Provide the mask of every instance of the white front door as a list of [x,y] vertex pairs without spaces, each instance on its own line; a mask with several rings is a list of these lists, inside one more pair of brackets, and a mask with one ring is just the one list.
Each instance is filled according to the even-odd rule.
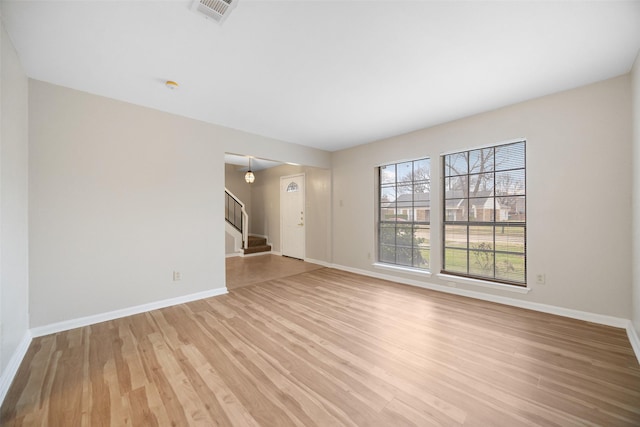
[[281,228],[281,247],[282,255],[300,259],[305,259],[305,174],[280,177],[280,206]]

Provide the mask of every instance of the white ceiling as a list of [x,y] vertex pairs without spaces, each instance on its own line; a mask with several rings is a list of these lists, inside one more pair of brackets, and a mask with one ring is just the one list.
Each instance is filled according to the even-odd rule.
[[[313,1],[297,0],[275,1],[241,0],[222,26],[189,10],[192,1],[3,1],[2,18],[29,77],[273,138],[332,151],[419,129],[518,102],[628,73],[640,48],[640,1],[500,1]],[[163,86],[166,79],[178,81],[180,90],[170,91]]]

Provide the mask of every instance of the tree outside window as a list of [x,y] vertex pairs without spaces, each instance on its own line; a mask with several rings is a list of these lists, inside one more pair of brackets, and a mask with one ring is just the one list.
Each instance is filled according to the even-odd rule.
[[429,269],[430,247],[430,162],[428,158],[385,165],[379,168],[379,197],[378,262],[422,269]]

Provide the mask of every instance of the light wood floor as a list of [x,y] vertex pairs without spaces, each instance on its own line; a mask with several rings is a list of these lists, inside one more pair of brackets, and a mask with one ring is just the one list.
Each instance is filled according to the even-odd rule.
[[276,279],[322,268],[320,265],[302,261],[301,260],[270,254],[247,257],[231,257],[226,259],[226,286],[228,290],[236,289],[244,286]]
[[474,426],[569,425],[640,426],[640,368],[623,330],[395,284],[335,270],[324,268],[238,288],[225,295],[34,339],[1,410],[0,425],[97,426],[428,426],[469,425]]

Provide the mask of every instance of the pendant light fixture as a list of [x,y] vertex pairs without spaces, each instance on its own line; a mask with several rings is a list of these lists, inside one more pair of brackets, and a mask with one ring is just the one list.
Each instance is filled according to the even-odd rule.
[[245,181],[249,184],[253,183],[255,180],[255,176],[251,169],[251,157],[249,157],[249,169],[246,173],[244,179],[245,177]]

